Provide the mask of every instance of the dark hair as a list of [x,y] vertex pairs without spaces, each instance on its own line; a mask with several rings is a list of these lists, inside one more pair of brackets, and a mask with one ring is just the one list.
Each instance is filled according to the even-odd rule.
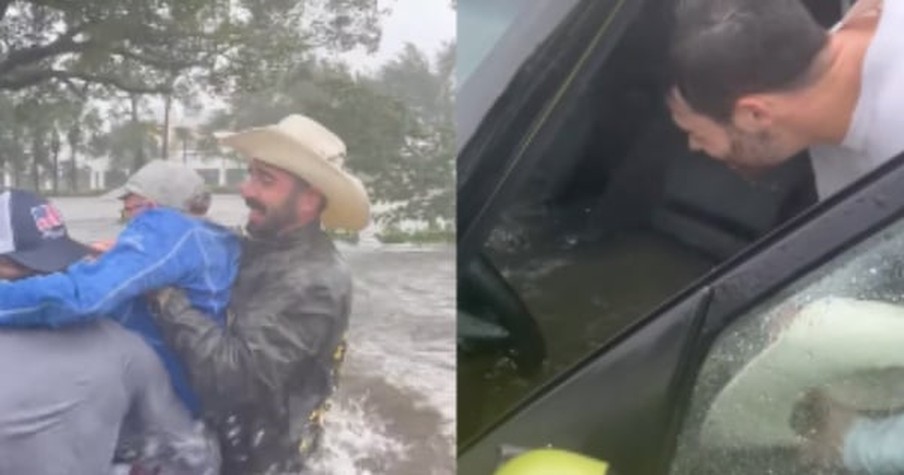
[[746,94],[790,89],[805,82],[814,60],[827,43],[828,35],[799,0],[679,0],[675,13],[670,54],[672,81],[689,105],[699,112],[723,122],[729,122],[736,100]]

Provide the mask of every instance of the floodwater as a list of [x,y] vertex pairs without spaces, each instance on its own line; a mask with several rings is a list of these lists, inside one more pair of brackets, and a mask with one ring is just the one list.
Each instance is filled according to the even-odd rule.
[[[355,278],[355,299],[349,334],[350,344],[338,391],[327,419],[323,450],[314,464],[312,475],[362,475],[379,474],[410,475],[445,475],[454,473],[455,419],[455,377],[454,248],[448,245],[419,247],[400,245],[382,246],[371,237],[354,246],[339,244],[351,267]],[[100,198],[59,198],[54,200],[66,219],[73,237],[85,241],[113,238],[118,231],[119,202]],[[238,195],[215,195],[209,216],[222,224],[235,225],[244,221],[247,210]]]
[[656,236],[643,234],[631,234],[606,241],[605,245],[573,247],[567,244],[558,244],[547,249],[535,249],[529,246],[504,253],[495,247],[487,247],[487,253],[535,318],[546,344],[547,360],[534,374],[520,375],[510,358],[492,353],[458,354],[458,442],[465,444],[532,392],[579,361],[635,320],[647,314],[666,298],[674,294],[711,268],[711,263],[691,252],[679,248]]

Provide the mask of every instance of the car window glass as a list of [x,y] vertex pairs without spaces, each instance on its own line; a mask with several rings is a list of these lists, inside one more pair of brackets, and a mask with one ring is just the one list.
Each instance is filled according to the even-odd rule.
[[[830,434],[855,434],[844,430],[830,430],[820,421],[837,420],[852,411],[869,423],[895,425],[895,418],[904,404],[904,302],[904,223],[899,222],[833,259],[740,317],[717,338],[704,362],[695,383],[689,411],[684,422],[671,474],[781,474],[812,473],[814,460],[825,460],[827,473],[859,473],[863,459],[880,466],[889,461],[888,448],[882,446],[882,431],[901,443],[904,432],[896,436],[885,427],[867,429],[848,439],[848,466],[842,461],[836,448],[827,452],[825,459],[814,456],[820,452],[807,449],[821,446],[804,443],[813,438],[831,440]],[[829,406],[837,417],[829,419],[818,416]],[[904,465],[896,465],[890,473],[901,473]],[[897,425],[904,428],[904,419],[898,419]]]
[[[456,54],[456,142],[459,149],[470,139],[487,112],[505,90],[511,80],[532,56],[540,44],[550,36],[577,4],[580,0],[459,0],[457,16],[458,44]],[[540,62],[548,64],[556,58],[540,58]]]
[[459,0],[457,20],[461,30],[468,33],[460,36],[457,48],[457,72],[459,85],[465,80],[492,49],[506,30],[510,27],[517,17],[532,8],[536,7],[538,0]]

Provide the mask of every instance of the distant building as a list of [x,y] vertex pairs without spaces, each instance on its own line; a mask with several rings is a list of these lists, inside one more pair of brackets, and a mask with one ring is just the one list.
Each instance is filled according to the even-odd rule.
[[[184,155],[180,153],[168,156],[167,160],[183,162],[201,175],[211,188],[220,188],[225,189],[237,187],[245,178],[247,164],[223,157],[213,157],[209,155],[203,155],[193,150],[189,150]],[[106,157],[94,159],[84,160],[81,165],[86,168],[89,176],[87,190],[104,190],[118,186],[125,182],[130,172],[110,169],[110,160]]]
[[[209,155],[202,155],[194,151],[187,151],[184,160],[181,152],[170,156],[167,160],[182,161],[201,175],[209,187],[222,190],[234,188],[245,179],[246,172],[246,164],[223,157],[213,157]],[[132,170],[111,169],[109,157],[92,158],[83,156],[78,161],[77,184],[78,192],[97,191],[111,189],[124,183]],[[4,170],[0,170],[0,183],[5,187],[17,186],[23,188],[34,188],[34,182],[29,169],[19,170],[17,184],[14,178],[14,173],[9,165]],[[58,188],[61,192],[71,191],[70,160],[60,160],[59,165]],[[51,190],[53,181],[49,171],[43,169],[40,180],[41,189],[45,191]]]

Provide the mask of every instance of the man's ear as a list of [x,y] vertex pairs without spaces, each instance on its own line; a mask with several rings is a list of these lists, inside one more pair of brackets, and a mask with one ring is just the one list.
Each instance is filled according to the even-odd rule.
[[732,121],[735,127],[747,133],[757,133],[770,128],[773,124],[774,118],[773,109],[769,99],[761,96],[745,96],[740,98],[736,101],[732,116]]
[[322,209],[322,205],[324,198],[322,194],[317,190],[311,187],[309,187],[302,192],[299,202],[303,213],[317,215]]

